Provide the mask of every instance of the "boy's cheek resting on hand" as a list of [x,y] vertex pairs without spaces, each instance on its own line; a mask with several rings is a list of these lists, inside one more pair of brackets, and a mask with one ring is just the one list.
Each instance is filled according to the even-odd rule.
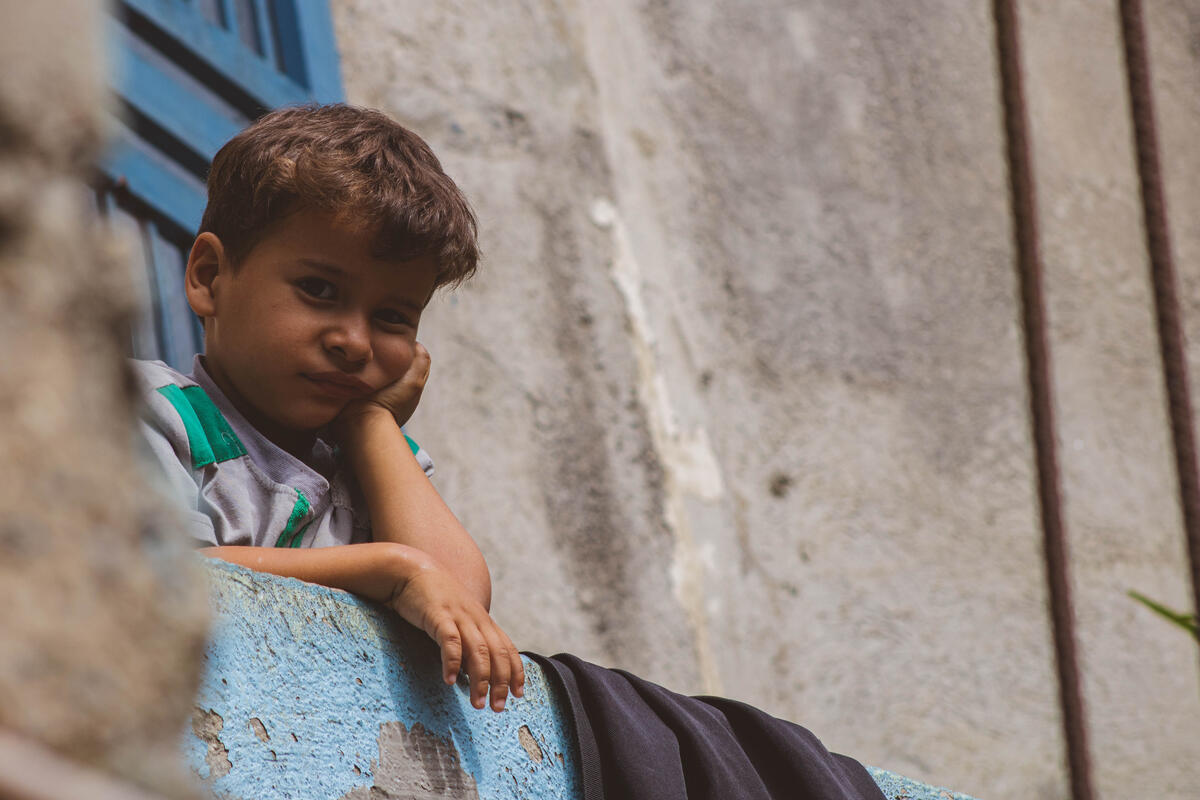
[[397,380],[366,398],[349,403],[331,424],[331,431],[336,442],[354,438],[354,426],[363,424],[361,418],[377,409],[387,411],[399,427],[405,425],[415,412],[430,374],[431,360],[429,352],[420,342],[415,342],[412,362],[405,374]]

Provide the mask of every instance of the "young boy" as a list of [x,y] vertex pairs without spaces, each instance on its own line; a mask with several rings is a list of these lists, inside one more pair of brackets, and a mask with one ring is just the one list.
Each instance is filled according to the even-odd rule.
[[190,530],[207,555],[263,571],[336,587],[386,604],[431,636],[441,648],[444,681],[454,683],[461,667],[469,674],[472,704],[482,709],[490,687],[492,710],[502,711],[509,691],[522,696],[524,675],[517,649],[489,615],[490,577],[484,560],[473,540],[440,498],[426,474],[433,464],[401,430],[417,405],[429,371],[430,357],[416,338],[421,314],[437,287],[459,284],[476,270],[476,222],[466,202],[425,142],[381,113],[342,105],[289,108],[270,113],[233,138],[215,155],[208,181],[208,204],[187,264],[185,286],[190,307],[203,321],[206,348],[187,377],[158,362],[134,362],[147,400],[147,439],[171,485],[185,500]]

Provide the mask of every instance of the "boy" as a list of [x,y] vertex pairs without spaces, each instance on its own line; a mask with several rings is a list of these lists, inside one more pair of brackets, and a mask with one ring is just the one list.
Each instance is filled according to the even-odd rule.
[[183,376],[160,362],[134,362],[147,400],[147,439],[172,487],[185,498],[189,525],[204,554],[255,569],[340,588],[388,605],[439,644],[445,681],[453,684],[461,667],[469,674],[472,705],[482,709],[490,687],[492,710],[502,711],[509,691],[522,696],[524,675],[517,649],[490,617],[490,577],[479,548],[436,493],[426,474],[433,464],[400,429],[416,408],[431,362],[415,336],[422,311],[437,288],[460,283],[474,272],[478,256],[474,218],[462,195],[423,140],[379,112],[342,105],[287,108],[270,113],[230,140],[214,157],[208,181],[209,202],[187,263],[185,288],[190,307],[204,322],[205,354],[196,358],[192,375]]

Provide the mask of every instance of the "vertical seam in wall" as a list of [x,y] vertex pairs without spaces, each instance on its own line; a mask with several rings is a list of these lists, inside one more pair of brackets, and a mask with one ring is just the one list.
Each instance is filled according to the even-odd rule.
[[641,268],[632,253],[627,232],[613,205],[604,199],[593,202],[592,219],[599,227],[611,230],[614,249],[610,273],[624,303],[638,375],[637,395],[647,421],[651,438],[663,469],[663,519],[674,540],[674,555],[671,567],[671,576],[676,598],[682,607],[692,630],[703,690],[710,694],[723,694],[723,688],[712,651],[704,602],[704,568],[691,527],[685,503],[690,473],[696,472],[697,461],[706,468],[700,472],[708,478],[697,495],[703,497],[719,496],[723,491],[720,474],[705,438],[689,443],[678,429],[677,415],[665,381],[659,369],[654,335],[641,293]]

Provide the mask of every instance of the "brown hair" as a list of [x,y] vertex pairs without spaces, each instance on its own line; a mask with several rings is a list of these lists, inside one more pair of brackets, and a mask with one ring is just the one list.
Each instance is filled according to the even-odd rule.
[[460,284],[474,273],[478,259],[475,217],[460,190],[443,170],[436,156],[422,139],[379,111],[342,104],[291,106],[268,113],[227,142],[214,157],[208,176],[208,201],[199,230],[219,237],[236,266],[276,223],[296,211],[307,208],[337,213],[353,213],[375,237],[371,250],[376,257],[397,262],[431,256],[437,268],[436,286]]

